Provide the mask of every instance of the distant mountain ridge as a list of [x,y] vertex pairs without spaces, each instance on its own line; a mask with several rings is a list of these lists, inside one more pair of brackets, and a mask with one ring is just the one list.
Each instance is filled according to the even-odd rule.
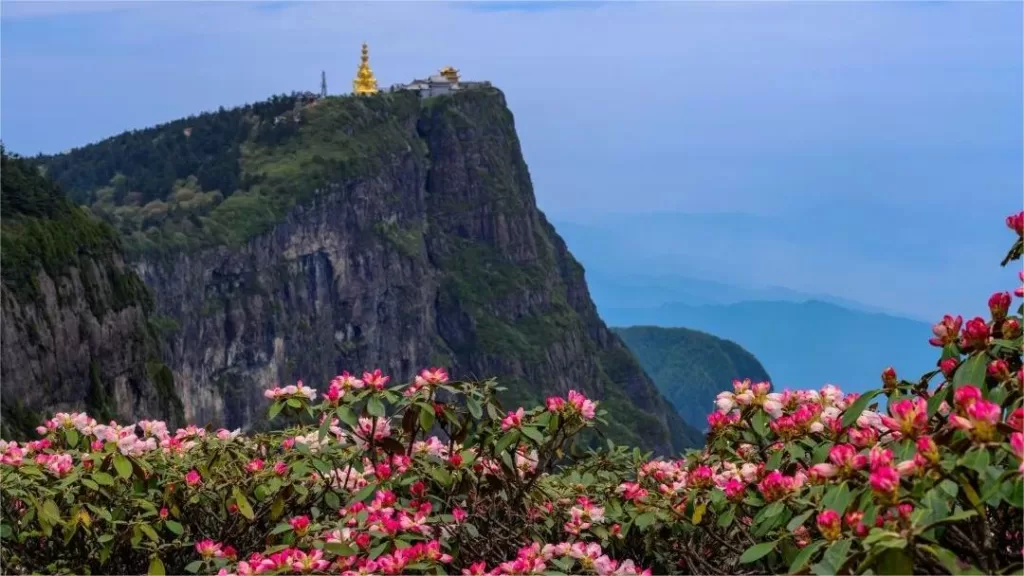
[[703,429],[706,424],[706,417],[714,408],[713,402],[720,391],[729,389],[732,380],[749,378],[753,381],[771,381],[770,377],[756,357],[737,344],[706,333],[685,328],[661,328],[647,325],[613,329],[636,356],[644,370],[649,374],[662,393],[666,395],[686,421],[695,427]]
[[826,383],[838,384],[848,391],[861,391],[878,385],[880,372],[890,364],[901,374],[914,377],[934,368],[939,354],[927,343],[931,327],[926,323],[888,315],[855,311],[821,301],[798,302],[746,302],[724,305],[691,306],[683,304],[668,304],[649,309],[600,308],[602,316],[611,326],[649,325],[667,327],[684,327],[705,332],[733,341],[758,358],[772,375],[778,387],[817,388]]

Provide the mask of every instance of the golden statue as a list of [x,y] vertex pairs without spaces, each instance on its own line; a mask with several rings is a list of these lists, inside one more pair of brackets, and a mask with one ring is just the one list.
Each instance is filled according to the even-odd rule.
[[369,94],[374,94],[378,92],[378,86],[377,81],[369,65],[368,47],[365,41],[362,45],[361,60],[355,79],[353,81],[353,93],[358,95]]
[[459,79],[458,70],[450,66],[445,66],[439,71],[441,75],[445,77],[449,82],[454,83],[458,83]]

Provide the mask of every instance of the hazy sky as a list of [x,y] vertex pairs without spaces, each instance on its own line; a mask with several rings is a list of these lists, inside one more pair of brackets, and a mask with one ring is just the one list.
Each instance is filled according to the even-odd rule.
[[[980,311],[992,290],[1011,288],[1012,274],[997,271],[997,262],[1011,237],[1001,226],[1004,215],[1021,208],[1024,185],[1022,14],[1021,2],[742,2],[478,4],[380,2],[374,3],[21,3],[4,1],[0,38],[0,138],[17,153],[53,152],[201,111],[241,104],[290,90],[318,90],[321,69],[333,94],[349,91],[361,41],[370,42],[372,66],[383,85],[423,76],[448,63],[461,69],[466,79],[489,79],[507,93],[541,207],[556,220],[588,221],[615,215],[628,231],[630,213],[664,211],[687,213],[736,212],[750,225],[713,227],[703,240],[708,246],[736,246],[742,255],[720,260],[719,278],[833,294],[929,317],[956,310]],[[672,235],[659,234],[659,245],[647,255],[653,263],[694,246],[672,246]]]

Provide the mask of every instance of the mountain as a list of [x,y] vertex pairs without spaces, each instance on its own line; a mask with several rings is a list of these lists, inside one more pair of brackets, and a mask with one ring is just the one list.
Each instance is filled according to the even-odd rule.
[[86,408],[99,419],[157,416],[180,423],[183,408],[174,391],[171,373],[160,360],[157,336],[151,320],[152,299],[139,277],[125,265],[117,233],[68,201],[54,184],[40,175],[33,165],[0,149],[0,187],[2,191],[2,246],[3,262],[0,285],[2,308],[0,362],[2,421],[0,431],[4,437],[28,437],[40,422],[41,412]]
[[911,379],[935,368],[939,355],[928,343],[931,327],[926,323],[880,314],[870,314],[846,309],[829,303],[810,301],[801,303],[785,302],[745,302],[727,305],[692,306],[671,304],[647,310],[602,308],[602,317],[611,325],[626,326],[633,325],[680,326],[702,331],[734,341],[758,358],[771,373],[778,387],[817,388],[826,383],[838,384],[848,391],[861,391],[878,386],[881,371],[891,364],[900,375]]
[[479,88],[425,100],[410,92],[319,99],[297,94],[239,108],[187,118],[35,161],[77,200],[122,232],[139,275],[152,290],[167,342],[165,356],[189,421],[246,427],[263,418],[263,388],[299,379],[320,387],[340,371],[379,367],[402,381],[420,367],[440,364],[461,380],[495,376],[509,389],[503,400],[509,405],[542,401],[546,395],[575,388],[601,400],[610,413],[609,437],[669,453],[702,441],[699,431],[685,424],[621,341],[598,317],[580,266],[538,208],[511,114],[499,89]]
[[701,332],[684,328],[664,328],[645,326],[613,329],[623,340],[658,387],[669,399],[687,422],[703,426],[707,415],[713,410],[715,398],[719,392],[730,389],[733,379],[750,379],[755,382],[772,380],[761,364],[751,353],[735,343]]
[[765,227],[765,223],[754,217],[727,217],[716,215],[631,215],[634,226],[646,232],[640,237],[619,226],[603,223],[583,223],[568,221],[555,221],[555,226],[575,256],[586,266],[588,284],[598,308],[651,308],[664,304],[682,303],[689,305],[730,304],[747,301],[773,301],[804,302],[815,300],[834,304],[851,310],[874,313],[892,313],[884,309],[829,294],[809,293],[778,286],[752,286],[748,279],[737,273],[731,259],[722,254],[705,254],[701,247],[713,249],[706,239],[716,234],[746,236],[728,226]]

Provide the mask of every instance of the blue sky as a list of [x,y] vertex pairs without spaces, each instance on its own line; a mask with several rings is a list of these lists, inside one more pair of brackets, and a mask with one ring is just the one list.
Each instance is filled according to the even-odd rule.
[[[470,79],[489,79],[505,91],[515,117],[540,206],[556,221],[595,222],[629,232],[632,213],[671,212],[744,224],[709,227],[701,242],[729,254],[700,269],[700,275],[737,282],[828,293],[929,318],[947,311],[980,312],[990,292],[1012,287],[1013,275],[996,264],[1010,238],[1001,225],[1005,214],[1021,208],[1024,185],[1022,7],[1020,2],[864,2],[492,3],[316,2],[294,3],[4,3],[0,20],[0,138],[17,153],[53,152],[197,112],[240,104],[297,89],[317,90],[322,68],[333,93],[347,92],[363,39],[371,44],[371,63],[383,84],[406,81],[452,63]],[[686,275],[688,254],[704,250],[688,237],[653,233],[645,266]]]

